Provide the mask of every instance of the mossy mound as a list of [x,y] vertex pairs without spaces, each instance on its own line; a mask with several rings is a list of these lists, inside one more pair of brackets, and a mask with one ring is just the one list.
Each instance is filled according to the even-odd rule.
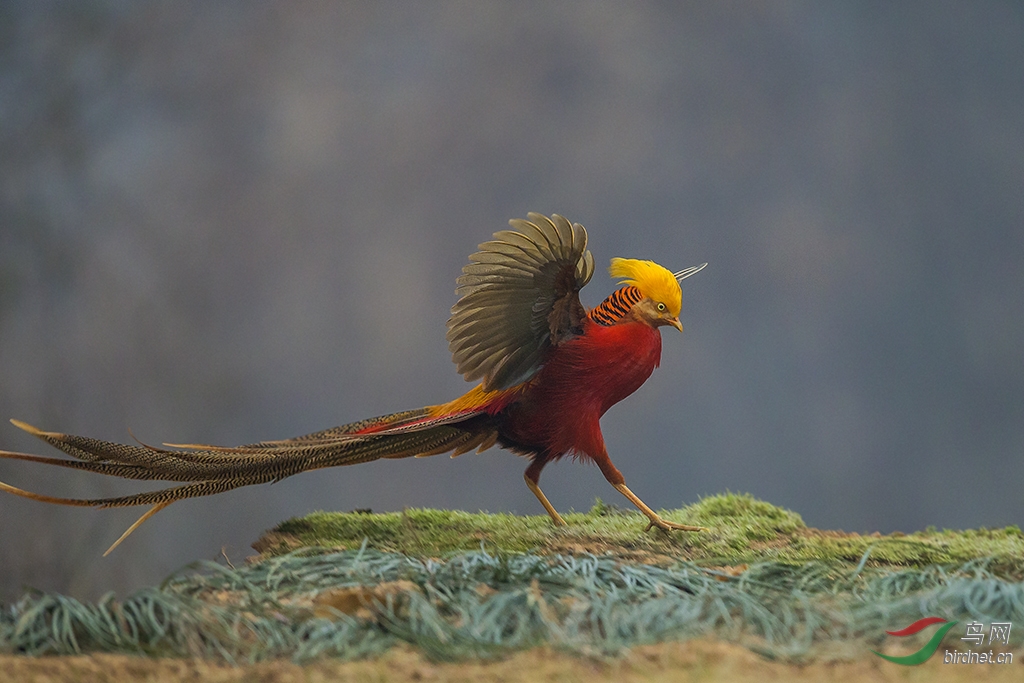
[[[120,601],[110,594],[94,604],[54,594],[34,593],[0,609],[0,654],[76,654],[86,652],[128,652],[152,656],[205,657],[238,663],[285,657],[301,662],[326,657],[373,658],[398,645],[412,645],[434,659],[493,659],[542,645],[580,654],[616,654],[643,644],[708,637],[740,644],[769,657],[802,661],[864,655],[888,642],[886,632],[930,615],[952,620],[1017,623],[1024,619],[1024,538],[1018,528],[864,535],[809,529],[799,515],[745,495],[724,494],[663,514],[671,520],[709,528],[699,533],[644,532],[645,517],[599,503],[587,513],[566,515],[569,527],[555,529],[546,517],[422,510],[393,513],[318,513],[283,523],[256,544],[262,555],[238,567],[202,561]],[[1009,647],[1020,648],[1021,634],[1015,633]]]
[[848,565],[891,567],[922,567],[936,565],[958,565],[987,557],[989,570],[1008,578],[1024,577],[1024,535],[1018,527],[958,531],[930,529],[908,534],[863,534],[807,528],[799,514],[743,494],[712,495],[684,508],[661,512],[667,520],[706,527],[705,532],[644,532],[647,520],[638,512],[617,508],[598,501],[589,512],[565,514],[568,527],[555,528],[547,517],[421,509],[387,513],[351,512],[319,512],[285,521],[253,545],[266,557],[305,547],[355,549],[364,546],[415,557],[438,557],[469,550],[547,554],[610,555],[648,564],[670,564],[684,559],[704,566],[738,567],[765,561],[799,564],[812,561]]

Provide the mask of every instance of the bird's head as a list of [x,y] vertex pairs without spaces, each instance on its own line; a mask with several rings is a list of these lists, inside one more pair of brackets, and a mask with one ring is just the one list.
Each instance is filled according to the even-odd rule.
[[612,258],[609,272],[613,278],[620,278],[623,284],[635,286],[644,297],[633,306],[633,312],[638,318],[654,327],[670,325],[682,331],[682,326],[679,320],[682,298],[680,282],[704,268],[708,263],[684,269],[675,273],[651,261],[634,259]]

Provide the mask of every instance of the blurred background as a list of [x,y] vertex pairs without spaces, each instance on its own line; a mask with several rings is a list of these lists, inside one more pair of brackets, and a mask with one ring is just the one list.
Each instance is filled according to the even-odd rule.
[[[558,212],[587,226],[599,265],[615,255],[655,259],[673,270],[707,261],[711,266],[685,283],[682,335],[666,332],[662,366],[639,392],[610,411],[602,422],[610,452],[633,490],[655,508],[674,508],[723,491],[745,492],[799,512],[810,526],[868,532],[1023,524],[1024,504],[1024,5],[1017,3],[669,3],[559,2],[202,3],[25,1],[0,4],[0,414],[54,430],[125,440],[234,444],[289,437],[366,417],[448,400],[468,388],[451,364],[444,337],[456,276],[477,244],[528,211]],[[257,536],[281,520],[320,509],[389,511],[422,506],[544,514],[521,480],[527,461],[494,449],[483,455],[390,461],[305,474],[278,483],[176,504],[148,522],[107,559],[100,554],[143,510],[64,509],[0,494],[0,598],[10,599],[29,586],[94,598],[111,589],[126,594],[197,558],[244,559]],[[143,486],[3,460],[0,481],[52,495],[90,497],[126,494]],[[593,467],[563,461],[544,470],[543,488],[559,510],[588,510],[595,498],[626,505]],[[3,421],[0,448],[51,455],[56,452]],[[592,307],[615,287],[601,268],[582,298]]]

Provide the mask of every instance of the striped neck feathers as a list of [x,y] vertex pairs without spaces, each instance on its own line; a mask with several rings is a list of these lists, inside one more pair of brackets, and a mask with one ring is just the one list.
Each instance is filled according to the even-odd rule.
[[590,311],[589,316],[594,322],[603,326],[611,326],[624,321],[635,304],[645,297],[636,286],[628,285],[616,290],[599,305]]

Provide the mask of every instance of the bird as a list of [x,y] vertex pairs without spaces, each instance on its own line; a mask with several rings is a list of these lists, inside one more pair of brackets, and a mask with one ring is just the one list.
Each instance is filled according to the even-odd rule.
[[16,419],[11,423],[71,456],[70,460],[1,450],[0,457],[136,480],[184,482],[179,486],[118,497],[83,499],[53,497],[31,492],[0,482],[0,490],[44,503],[105,508],[148,505],[149,509],[103,553],[109,554],[147,519],[176,501],[216,494],[244,486],[274,482],[310,470],[390,459],[484,451],[496,445],[529,459],[524,481],[557,528],[567,524],[538,485],[542,469],[549,463],[566,456],[596,464],[606,480],[648,518],[646,529],[694,532],[707,529],[666,520],[631,491],[607,452],[599,421],[606,411],[641,387],[661,361],[663,326],[684,330],[679,319],[682,300],[681,282],[706,267],[707,263],[673,272],[649,260],[612,258],[608,271],[620,286],[599,305],[587,311],[578,293],[591,279],[596,268],[585,227],[561,216],[529,213],[479,246],[456,281],[458,298],[448,319],[446,339],[458,372],[475,387],[447,403],[367,419],[294,438],[230,447],[195,444],[119,444],[87,437],[42,430]]

